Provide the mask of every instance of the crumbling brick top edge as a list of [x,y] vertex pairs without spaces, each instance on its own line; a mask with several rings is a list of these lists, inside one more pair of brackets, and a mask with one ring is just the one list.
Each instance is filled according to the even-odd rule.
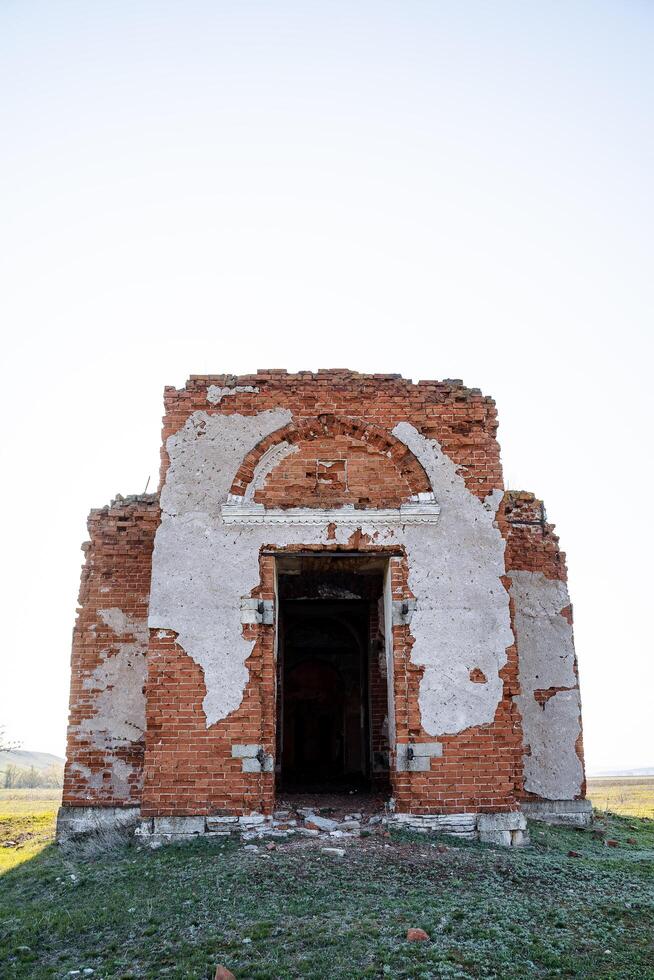
[[534,493],[530,491],[507,489],[504,495],[505,497],[515,501],[520,500],[526,502],[540,502]]
[[433,388],[443,392],[457,391],[457,395],[479,399],[494,405],[494,400],[475,387],[468,388],[461,379],[445,379],[441,380],[421,379],[416,382],[397,373],[362,373],[345,368],[320,368],[315,371],[304,370],[292,373],[282,368],[262,368],[253,373],[239,376],[228,374],[192,374],[183,389],[176,389],[167,385],[164,392],[180,394],[190,391],[196,391],[209,386],[230,387],[253,385],[268,382],[275,384],[288,384],[317,382],[322,383],[333,381],[360,383],[384,384],[414,388]]
[[106,513],[110,511],[123,510],[131,508],[137,509],[144,508],[158,509],[159,505],[159,493],[150,493],[148,494],[137,494],[125,496],[118,494],[105,507],[91,509],[91,514],[97,514]]

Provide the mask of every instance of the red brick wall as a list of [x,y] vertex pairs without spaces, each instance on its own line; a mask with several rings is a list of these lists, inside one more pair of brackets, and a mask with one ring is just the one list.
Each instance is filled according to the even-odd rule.
[[[118,806],[139,804],[141,792],[144,744],[143,736],[113,738],[111,732],[85,731],[84,722],[98,717],[103,685],[97,681],[108,659],[116,655],[120,643],[135,639],[129,632],[118,635],[102,620],[98,610],[120,609],[132,624],[145,628],[147,621],[153,541],[159,518],[158,498],[154,495],[114,501],[111,506],[91,511],[88,520],[90,539],[83,547],[86,558],[82,572],[77,620],[73,632],[68,740],[63,795],[63,805],[89,805]],[[121,779],[117,779],[116,759],[120,765]]]
[[[393,777],[393,787],[399,810],[403,812],[426,813],[453,813],[515,809],[515,791],[516,771],[521,759],[522,737],[519,712],[513,702],[513,695],[517,693],[517,653],[514,645],[507,650],[507,663],[500,673],[503,683],[503,694],[491,724],[471,727],[455,735],[445,735],[437,738],[443,745],[442,757],[432,759],[430,772],[396,772]],[[398,743],[434,742],[434,738],[422,729],[418,700],[419,686],[424,668],[411,663],[410,656],[413,639],[408,626],[393,626],[395,712]],[[412,598],[408,587],[406,559],[393,559],[391,585],[393,600]]]
[[[289,374],[281,370],[264,370],[248,376],[192,376],[184,389],[166,388],[164,392],[165,414],[163,422],[161,486],[169,463],[164,441],[182,427],[192,412],[253,415],[265,410],[286,407],[293,413],[294,425],[288,428],[298,431],[298,438],[304,437],[308,428],[320,432],[322,427],[335,427],[359,436],[369,427],[366,439],[368,446],[375,446],[375,437],[380,429],[386,440],[392,440],[391,431],[397,423],[409,419],[426,437],[437,439],[448,456],[461,467],[467,487],[482,499],[492,490],[503,486],[498,443],[496,439],[497,415],[494,401],[476,389],[470,389],[455,381],[421,381],[416,385],[396,375],[363,375],[344,370],[334,370]],[[239,392],[225,397],[215,406],[206,399],[209,386],[254,387],[258,392]],[[243,492],[253,472],[252,467],[241,481]],[[265,439],[259,446],[262,453],[269,444]]]
[[[202,705],[205,689],[202,669],[176,644],[173,631],[152,630],[148,659],[146,756],[142,816],[212,814],[223,811],[240,815],[254,810],[270,813],[274,804],[274,773],[251,774],[242,772],[241,760],[232,758],[231,749],[233,743],[262,745],[267,753],[275,754],[276,684],[274,650],[274,629],[269,626],[247,625],[243,627],[245,637],[255,641],[253,651],[246,663],[250,676],[240,707],[225,720],[208,728]],[[274,599],[274,559],[264,556],[260,560],[261,588],[255,591],[260,599]]]
[[[255,498],[269,507],[316,506],[353,502],[368,507],[394,506],[429,487],[423,470],[391,432],[397,422],[410,420],[426,438],[435,438],[461,471],[469,490],[481,499],[502,484],[494,401],[457,382],[424,381],[416,385],[392,375],[363,376],[341,370],[289,375],[282,371],[263,371],[249,377],[194,376],[182,391],[166,388],[161,480],[168,466],[165,439],[180,429],[192,412],[256,414],[267,409],[289,408],[294,421],[282,435],[300,451],[287,457],[267,479]],[[144,814],[205,813],[223,809],[238,813],[254,809],[271,810],[274,798],[273,776],[242,774],[240,760],[230,758],[232,742],[263,744],[267,752],[274,752],[275,706],[273,657],[274,627],[243,627],[256,642],[247,664],[251,676],[240,708],[208,730],[201,704],[205,693],[202,672],[174,642],[174,635],[156,635],[151,638],[148,689],[148,724]],[[520,720],[512,700],[516,687],[517,656],[513,647],[503,672],[504,694],[493,723],[443,738],[444,757],[432,760],[430,773],[396,773],[392,787],[400,809],[418,812],[454,812],[514,808],[515,775],[521,747]],[[434,741],[421,727],[417,696],[421,668],[410,663],[411,627],[394,627],[394,685],[398,741]],[[280,435],[266,438],[244,461],[232,484],[232,493],[244,493],[260,457]],[[337,478],[332,486],[318,479],[319,460],[347,459],[347,487]],[[394,561],[393,598],[409,598],[405,560]],[[258,392],[238,392],[213,405],[207,399],[208,386],[256,387]],[[262,596],[273,597],[272,571],[262,558]],[[357,531],[348,546],[360,550],[378,550]]]
[[554,525],[547,523],[543,502],[530,493],[523,491],[506,491],[502,506],[502,511],[505,522],[504,531],[507,541],[505,560],[507,571],[518,570],[541,572],[548,578],[567,582],[566,556],[559,548],[559,538],[554,532]]
[[[72,657],[71,708],[64,799],[66,805],[130,805],[142,801],[143,816],[269,810],[274,807],[274,775],[243,773],[241,760],[231,758],[232,743],[260,744],[274,756],[276,717],[274,626],[243,626],[244,635],[255,642],[247,663],[249,678],[241,705],[224,720],[207,729],[202,703],[206,692],[201,668],[177,645],[172,631],[151,631],[148,656],[146,750],[142,737],[99,743],[83,731],[83,722],[96,716],[100,692],[94,684],[95,673],[119,640],[99,618],[98,609],[117,607],[133,622],[146,623],[153,538],[160,518],[156,497],[134,498],[91,513]],[[283,371],[262,371],[250,376],[194,376],[183,389],[165,388],[161,482],[169,464],[164,442],[195,412],[253,415],[268,409],[289,408],[294,420],[285,430],[263,440],[245,459],[234,478],[232,493],[243,494],[263,453],[281,437],[298,449],[272,471],[254,498],[269,507],[330,506],[394,507],[429,487],[421,465],[391,433],[396,423],[409,420],[424,436],[436,439],[460,470],[468,489],[480,499],[502,485],[495,402],[458,382],[423,381],[415,385],[394,375],[362,375],[338,370],[288,375]],[[518,692],[518,652],[514,644],[502,672],[503,694],[492,723],[440,738],[444,755],[431,760],[429,772],[392,772],[392,790],[400,810],[426,813],[512,809],[522,790],[522,733],[519,713],[513,699]],[[539,501],[529,494],[506,493],[497,523],[507,541],[506,568],[544,572],[547,577],[566,580],[565,558]],[[392,676],[397,742],[434,742],[422,728],[418,701],[421,667],[411,663],[411,627],[393,626],[394,659]],[[381,724],[386,711],[386,694],[371,657],[370,680],[373,749],[382,748]],[[393,600],[410,599],[406,556],[391,557]],[[253,596],[274,599],[274,558],[260,555],[261,581]],[[357,530],[344,547],[330,545],[331,550],[385,551]],[[229,393],[216,405],[206,399],[210,384],[219,388],[252,387],[258,391]],[[114,758],[130,771],[125,789],[118,793],[111,777]]]
[[371,450],[366,442],[342,436],[336,439],[325,436],[314,440],[300,443],[297,452],[283,460],[266,479],[264,487],[256,492],[254,500],[270,508],[311,506],[336,507],[346,504],[365,507],[396,507],[411,497],[411,488],[405,476],[399,472],[393,460],[378,451]]

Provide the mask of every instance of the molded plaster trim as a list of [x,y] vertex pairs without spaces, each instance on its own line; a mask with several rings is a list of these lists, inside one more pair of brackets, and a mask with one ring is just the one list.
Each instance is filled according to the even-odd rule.
[[259,525],[266,524],[289,525],[319,525],[331,523],[343,525],[359,526],[363,520],[372,524],[393,525],[437,523],[440,512],[440,508],[437,503],[403,504],[399,508],[381,509],[370,508],[362,510],[350,505],[345,505],[339,508],[305,508],[267,509],[263,504],[239,504],[233,498],[221,507],[221,513],[225,524],[236,524]]

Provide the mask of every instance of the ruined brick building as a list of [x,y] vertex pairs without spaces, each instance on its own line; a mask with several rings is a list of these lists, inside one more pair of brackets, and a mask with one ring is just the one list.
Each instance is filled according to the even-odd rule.
[[411,383],[395,375],[361,375],[343,370],[295,373],[272,370],[245,377],[193,376],[181,391],[166,387],[160,492],[117,499],[91,515],[73,644],[68,747],[60,835],[82,831],[94,822],[142,821],[142,833],[179,834],[202,832],[217,820],[273,812],[277,793],[357,789],[386,795],[397,817],[461,826],[485,839],[517,844],[525,827],[524,813],[584,822],[590,812],[585,793],[579,689],[565,561],[541,502],[529,493],[504,490],[494,401],[457,381]]

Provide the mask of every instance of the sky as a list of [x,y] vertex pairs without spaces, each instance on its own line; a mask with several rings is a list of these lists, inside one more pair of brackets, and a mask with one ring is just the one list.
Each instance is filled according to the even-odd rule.
[[411,379],[460,378],[497,399],[506,484],[542,496],[568,557],[589,770],[653,766],[654,663],[652,633],[654,531],[646,507],[654,480],[653,337],[654,7],[649,0],[551,0],[547,3],[403,0],[122,2],[4,0],[0,6],[0,149],[1,507],[3,530],[0,725],[26,749],[64,753],[71,640],[88,509],[156,484],[164,386],[182,387],[190,373],[247,373],[269,367],[397,372]]

